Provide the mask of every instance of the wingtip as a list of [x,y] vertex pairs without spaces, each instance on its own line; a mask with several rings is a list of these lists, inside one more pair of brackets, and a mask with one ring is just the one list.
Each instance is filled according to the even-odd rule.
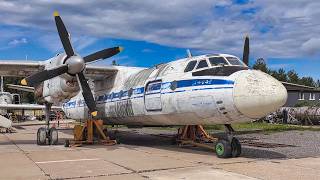
[[55,17],[59,16],[59,12],[58,11],[54,11],[54,17]]
[[21,84],[26,86],[27,84],[27,82],[25,78],[23,79],[22,79],[20,83],[21,83]]
[[96,115],[97,117],[97,113],[99,112],[95,111],[90,113],[92,114],[91,115],[95,117]]

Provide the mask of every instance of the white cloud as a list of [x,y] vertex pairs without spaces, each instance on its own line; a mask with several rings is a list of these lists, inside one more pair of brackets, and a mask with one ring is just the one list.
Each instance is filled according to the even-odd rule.
[[16,39],[12,40],[7,44],[10,46],[15,46],[23,44],[27,44],[28,42],[26,38],[22,38],[20,39]]
[[147,1],[114,0],[106,1],[93,0],[89,1],[81,0],[71,0],[41,1],[31,0],[27,2],[20,0],[0,1],[0,16],[5,18],[0,19],[0,24],[30,29],[37,29],[40,33],[34,33],[33,37],[44,46],[53,51],[61,49],[52,15],[53,10],[59,10],[64,21],[75,42],[76,48],[82,49],[93,43],[98,39],[107,37],[146,41],[169,46],[185,48],[193,48],[203,52],[218,52],[233,53],[242,56],[243,36],[249,32],[251,39],[251,54],[255,57],[299,57],[319,55],[320,24],[317,19],[320,15],[320,2],[312,0],[262,0],[250,1],[246,4],[235,4],[230,0],[204,0],[200,2],[196,0],[177,0]]
[[307,53],[311,54],[312,55],[316,54],[320,52],[320,38],[312,38],[310,39],[304,43],[302,45],[302,50],[303,50]]

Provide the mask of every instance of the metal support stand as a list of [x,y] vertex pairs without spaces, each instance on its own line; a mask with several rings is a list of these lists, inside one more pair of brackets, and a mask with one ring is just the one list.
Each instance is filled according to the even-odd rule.
[[66,140],[65,145],[65,147],[76,146],[80,146],[84,144],[98,144],[109,145],[113,145],[117,144],[117,140],[111,140],[108,135],[104,133],[103,126],[103,121],[101,120],[92,120],[90,119],[85,121],[84,125],[75,125],[74,130],[74,139],[70,140]]
[[212,143],[218,140],[218,138],[213,137],[208,134],[204,129],[202,125],[187,125],[182,128],[180,128],[179,127],[176,141],[178,142],[179,146],[190,145],[201,147],[213,150],[215,150],[214,146],[211,144],[208,145],[207,143]]
[[201,125],[187,125],[182,128],[179,128],[176,140],[177,143],[178,141],[179,146],[190,145],[198,147],[200,147],[212,150],[216,153],[218,157],[223,158],[236,157],[240,156],[241,152],[241,146],[239,141],[237,138],[233,137],[234,131],[230,124],[225,124],[225,128],[226,136],[222,138],[220,138],[214,137],[208,134]]

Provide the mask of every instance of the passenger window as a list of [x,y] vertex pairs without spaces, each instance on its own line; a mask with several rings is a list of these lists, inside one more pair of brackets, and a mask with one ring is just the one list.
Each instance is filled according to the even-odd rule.
[[184,72],[188,72],[193,70],[197,62],[198,61],[190,61],[186,67],[184,71]]
[[151,83],[148,85],[147,92],[160,90],[161,88],[161,82],[156,82],[158,83]]
[[221,64],[226,65],[228,64],[224,58],[222,57],[213,57],[209,58],[209,60],[212,66],[217,66]]
[[160,93],[161,89],[162,82],[160,81],[155,81],[157,82],[152,82],[149,84],[147,86],[145,94],[149,94]]
[[208,67],[208,65],[206,61],[207,60],[201,60],[198,64],[198,65],[196,69],[198,69]]

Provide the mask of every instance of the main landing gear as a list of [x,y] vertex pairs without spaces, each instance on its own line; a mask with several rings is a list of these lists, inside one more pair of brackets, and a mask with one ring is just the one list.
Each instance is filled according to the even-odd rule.
[[[177,138],[176,140],[180,146],[189,145],[191,145],[205,148],[210,149],[216,152],[216,155],[220,158],[222,158],[239,157],[241,153],[241,145],[239,141],[235,136],[234,138],[234,129],[229,124],[226,124],[225,127],[226,134],[222,137],[214,137],[209,135],[204,129],[201,125],[188,125],[183,127],[178,130]],[[215,144],[214,146],[211,144]]]
[[45,104],[45,113],[46,127],[40,127],[37,132],[37,144],[40,145],[44,145],[48,144],[50,145],[54,145],[58,144],[58,132],[56,128],[54,127],[50,127],[50,118],[51,104]]

